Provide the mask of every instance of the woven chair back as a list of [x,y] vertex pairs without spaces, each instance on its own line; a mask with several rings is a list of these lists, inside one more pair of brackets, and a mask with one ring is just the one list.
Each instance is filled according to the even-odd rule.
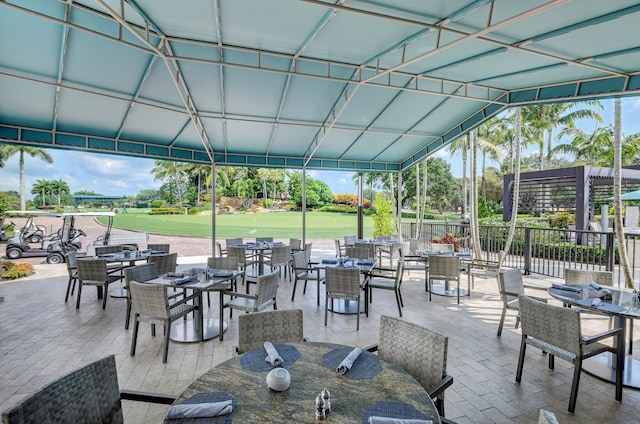
[[440,277],[454,279],[460,278],[460,258],[453,256],[431,256],[429,259],[429,271],[431,276],[436,277]]
[[382,315],[380,323],[380,332],[378,348],[378,353],[381,358],[389,360],[404,369],[422,385],[428,392],[446,376],[446,370],[448,343],[448,337],[426,328],[400,319]]
[[364,259],[375,258],[376,247],[374,243],[362,243],[356,242],[355,244],[355,248],[359,248],[366,249],[368,253],[367,252],[368,256],[365,258],[361,258]]
[[209,268],[225,270],[231,270],[236,271],[238,268],[238,257],[228,256],[226,257],[208,257],[207,263]]
[[157,265],[154,263],[148,263],[144,264],[138,265],[131,267],[125,268],[123,272],[124,272],[125,282],[127,286],[132,281],[143,282],[151,280],[158,277],[160,275],[158,271]]
[[350,258],[365,259],[369,259],[371,258],[370,254],[370,250],[368,248],[358,247],[346,247],[345,252],[345,256]]
[[325,269],[325,281],[327,294],[334,298],[356,299],[360,294],[361,289],[360,274],[360,270],[356,268],[329,267]]
[[123,251],[123,246],[121,245],[109,245],[107,246],[99,246],[95,247],[95,252],[96,256],[102,255],[104,254],[117,253]]
[[66,259],[65,260],[66,266],[69,274],[70,274],[76,270],[77,266],[76,252],[74,251],[70,251],[65,254]]
[[273,243],[274,240],[273,237],[256,237],[256,242],[259,243],[265,242],[269,243]]
[[345,247],[346,246],[354,246],[357,240],[357,236],[344,236]]
[[595,282],[602,286],[613,286],[614,279],[613,272],[609,271],[588,270],[582,269],[573,269],[565,268],[564,273],[564,280],[566,284],[587,284],[591,282]]
[[238,317],[238,353],[240,354],[256,348],[262,347],[267,340],[273,343],[293,343],[303,341],[303,311],[300,309],[282,310],[259,312],[248,314],[243,314]]
[[302,241],[300,239],[294,238],[290,238],[289,243],[291,250],[300,250]]
[[279,265],[283,266],[288,265],[291,257],[291,246],[277,246],[272,249],[272,251],[270,263],[274,266]]
[[505,294],[508,293],[513,293],[519,295],[525,294],[524,289],[524,285],[520,269],[514,268],[509,268],[507,269],[502,269],[498,276],[498,283],[501,296],[501,300],[505,303],[510,302],[518,298],[516,296]]
[[86,423],[123,423],[123,417],[114,354],[89,364],[62,377],[49,384],[2,414],[2,422],[8,424]]
[[106,260],[94,259],[82,259],[77,261],[77,271],[78,277],[81,281],[86,282],[90,281],[105,282],[107,279],[107,264]]
[[[581,356],[581,334],[580,311],[578,308],[567,308],[553,305],[538,301],[522,294],[519,298],[520,317],[522,334],[557,347],[576,356]],[[571,361],[574,359],[566,356],[563,358]]]
[[246,256],[246,250],[244,247],[240,246],[228,246],[227,249],[227,257],[233,257],[237,258],[238,264],[238,265],[242,266],[246,266],[247,261]]
[[129,287],[134,311],[145,318],[145,320],[151,320],[156,319],[160,321],[170,321],[170,315],[166,287],[158,284],[147,284],[134,281],[129,281]]
[[256,298],[254,310],[258,311],[274,304],[277,293],[279,278],[279,274],[277,270],[275,272],[258,277],[255,294]]
[[170,244],[166,243],[158,243],[154,244],[150,243],[147,246],[148,249],[151,249],[157,251],[162,251],[166,253],[170,253]]
[[177,264],[177,253],[173,253],[169,254],[165,254],[155,255],[149,256],[148,261],[150,263],[156,263],[158,272],[160,276],[161,275],[171,272],[175,272]]

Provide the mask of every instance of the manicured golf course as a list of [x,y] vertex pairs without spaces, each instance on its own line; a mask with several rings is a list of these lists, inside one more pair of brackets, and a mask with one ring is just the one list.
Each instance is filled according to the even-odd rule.
[[[241,213],[216,216],[216,234],[218,238],[233,237],[243,237],[248,238],[264,236],[271,236],[277,238],[299,238],[302,234],[302,226],[303,214],[299,212],[266,212],[262,213]],[[208,215],[151,215],[135,209],[128,209],[127,213],[118,213],[114,218],[114,227],[124,229],[147,232],[153,234],[211,237],[212,216]],[[347,214],[323,212],[307,212],[306,217],[306,237],[312,239],[326,239],[341,238],[345,235],[357,234],[357,214]],[[372,217],[364,216],[364,237],[371,237],[374,231]],[[100,221],[106,224],[106,217],[101,217]]]

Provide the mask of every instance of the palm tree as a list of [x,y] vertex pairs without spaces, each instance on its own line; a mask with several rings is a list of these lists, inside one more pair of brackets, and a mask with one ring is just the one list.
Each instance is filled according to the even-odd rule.
[[[559,135],[561,137],[567,137],[571,138],[570,143],[566,143],[560,144],[554,148],[554,152],[572,155],[575,159],[577,164],[586,164],[605,167],[611,167],[614,161],[614,149],[615,127],[597,127],[593,133],[589,134],[575,127],[569,127],[562,130]],[[640,133],[636,133],[626,137],[621,134],[621,150],[620,154],[621,166],[626,166],[634,164],[640,151],[640,147],[637,142],[640,138]]]
[[154,175],[154,180],[169,180],[170,196],[173,189],[175,189],[178,197],[178,202],[182,204],[182,185],[184,174],[180,163],[171,161],[154,160],[155,165],[151,171]]
[[467,213],[468,196],[467,181],[466,173],[467,171],[467,154],[470,147],[469,134],[466,135],[455,140],[449,145],[449,153],[453,155],[461,151],[462,156],[463,178],[463,189],[462,216],[465,217]]
[[41,205],[44,206],[46,205],[46,195],[50,194],[52,190],[52,185],[50,181],[42,179],[38,179],[36,183],[33,187],[31,191],[32,194],[41,196]]
[[482,153],[482,169],[481,167],[482,183],[483,197],[486,198],[485,182],[486,160],[487,154],[492,159],[499,162],[501,154],[499,146],[502,144],[505,138],[506,127],[500,118],[495,117],[490,119],[478,128],[477,135],[477,149]]
[[50,182],[52,192],[57,196],[57,206],[60,207],[61,205],[61,195],[70,193],[70,189],[67,183],[61,179],[57,179],[59,180],[54,180]]
[[21,210],[26,210],[25,189],[24,164],[24,157],[25,153],[29,155],[43,160],[50,164],[54,162],[52,158],[44,149],[29,146],[15,145],[7,145],[2,147],[2,153],[0,156],[4,161],[19,152],[19,158],[20,200],[20,206]]
[[[584,108],[574,109],[580,105],[595,106],[602,110],[602,104],[597,100],[580,102],[547,104],[527,106],[522,109],[523,119],[527,122],[527,126],[533,130],[531,136],[537,143],[539,147],[539,170],[549,169],[551,164],[551,156],[553,152],[553,131],[557,126],[570,127],[574,127],[576,121],[582,119],[592,119],[598,122],[604,121],[596,110],[589,108]],[[545,134],[547,139],[546,146],[546,156],[545,153]]]
[[614,140],[613,144],[614,148],[614,208],[615,212],[614,217],[616,238],[620,256],[621,270],[624,275],[626,287],[634,290],[633,277],[629,263],[623,230],[621,192],[622,180],[621,176],[622,164],[622,135],[621,130],[622,124],[621,101],[619,97],[614,100]]

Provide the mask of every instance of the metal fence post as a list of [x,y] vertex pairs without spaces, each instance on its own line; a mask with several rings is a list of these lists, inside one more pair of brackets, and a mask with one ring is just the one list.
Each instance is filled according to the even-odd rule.
[[[525,275],[530,275],[531,266],[532,252],[532,244],[531,227],[525,227],[524,248],[524,271]],[[504,252],[507,253],[509,252]]]

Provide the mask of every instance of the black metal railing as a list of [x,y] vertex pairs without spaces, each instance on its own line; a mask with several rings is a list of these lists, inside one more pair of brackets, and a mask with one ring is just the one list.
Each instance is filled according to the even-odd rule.
[[[535,273],[552,277],[563,278],[565,268],[604,270],[613,271],[616,283],[620,287],[624,286],[624,279],[620,272],[619,253],[614,241],[616,233],[608,231],[598,232],[582,230],[550,228],[516,227],[513,242],[505,260],[504,266],[521,268],[525,274]],[[472,250],[469,224],[442,222],[424,223],[418,241],[419,248],[425,251],[434,238],[440,238],[448,234],[458,238],[463,249]],[[485,260],[497,260],[500,253],[504,248],[509,230],[507,226],[480,226],[479,231],[482,255]],[[640,234],[627,234],[625,236],[625,243],[634,281],[640,279]],[[402,223],[402,238],[417,238],[418,230],[416,223]]]

